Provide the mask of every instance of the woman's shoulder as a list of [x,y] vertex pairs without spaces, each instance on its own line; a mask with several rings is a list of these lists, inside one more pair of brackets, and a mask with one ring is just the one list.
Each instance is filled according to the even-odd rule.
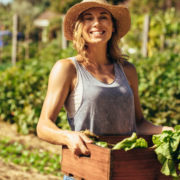
[[59,72],[60,74],[63,70],[63,72],[70,72],[71,73],[76,72],[76,69],[74,64],[72,60],[67,58],[68,59],[62,59],[57,61],[54,66],[52,70],[55,71]]
[[124,67],[122,68],[128,71],[135,70],[136,69],[134,65],[135,64],[130,63],[132,62],[124,61],[122,65]]
[[57,68],[58,70],[58,68],[66,70],[75,70],[75,66],[72,60],[68,58],[66,59],[61,59],[56,62],[53,68]]
[[130,85],[136,80],[137,80],[137,72],[135,66],[131,63],[127,61],[124,61],[122,66],[126,76]]
[[58,78],[59,77],[67,78],[70,79],[68,78],[72,79],[76,74],[76,69],[74,64],[72,60],[67,58],[68,59],[62,59],[57,61],[54,65],[51,71],[51,72],[50,76]]
[[136,70],[135,66],[131,63],[127,61],[124,61],[122,65],[123,69],[125,72],[126,73],[130,75],[134,75],[134,73],[137,73]]

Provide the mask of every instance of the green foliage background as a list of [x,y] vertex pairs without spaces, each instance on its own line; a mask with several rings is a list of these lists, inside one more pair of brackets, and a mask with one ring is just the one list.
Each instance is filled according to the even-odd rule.
[[[139,78],[139,94],[142,107],[146,119],[158,125],[164,125],[173,126],[180,123],[180,64],[179,66],[180,57],[179,53],[180,49],[180,15],[172,8],[165,12],[159,12],[151,17],[148,48],[148,57],[145,58],[140,55],[142,38],[142,33],[144,16],[132,14],[132,24],[131,29],[123,40],[124,46],[123,45],[124,51],[129,53],[131,62],[136,66]],[[35,133],[36,126],[38,121],[45,96],[47,90],[48,78],[50,71],[54,64],[58,59],[62,59],[76,55],[76,51],[72,48],[72,44],[70,43],[69,48],[65,50],[60,49],[58,39],[51,42],[40,52],[36,51],[36,55],[33,57],[37,48],[36,44],[32,45],[30,53],[32,58],[28,60],[20,60],[15,67],[11,67],[0,72],[0,119],[18,124],[18,131],[24,134],[27,134],[31,132]],[[56,124],[61,128],[65,129],[69,129],[69,125],[67,124],[65,109],[64,111],[63,107],[57,118]]]
[[[18,131],[24,134],[31,132],[35,133],[35,130],[41,110],[47,89],[48,79],[49,74],[55,62],[59,59],[75,55],[76,51],[71,47],[65,50],[60,50],[58,47],[58,42],[54,41],[51,45],[47,46],[36,58],[24,61],[20,61],[16,66],[8,69],[0,73],[0,84],[2,85],[0,88],[0,103],[1,101],[0,110],[0,118],[4,120],[12,123],[16,123],[18,126]],[[57,119],[56,123],[59,127],[64,129],[68,129],[69,127],[66,120],[66,114],[63,108]]]
[[[164,12],[159,10],[156,14],[152,15],[148,15],[150,16],[150,21],[148,39],[148,56],[152,57],[154,53],[158,53],[159,52],[163,53],[167,50],[171,50],[173,53],[177,54],[180,50],[180,13],[179,13],[174,9],[176,8],[171,8]],[[131,29],[128,33],[123,40],[123,41],[125,45],[125,49],[131,48],[135,49],[136,53],[140,53],[141,51],[142,39],[142,35],[144,19],[145,15],[132,14],[131,17]]]
[[27,167],[23,170],[28,170],[33,168],[37,169],[40,173],[47,174],[52,174],[57,176],[61,176],[60,169],[61,169],[60,160],[61,156],[60,153],[57,152],[56,154],[46,151],[42,149],[33,149],[20,143],[16,141],[15,142],[11,142],[10,139],[4,138],[6,139],[0,140],[0,146],[1,152],[0,150],[0,155],[4,160],[6,162],[10,161],[16,164]]
[[180,123],[180,67],[179,63],[180,59],[180,54],[174,54],[171,50],[160,53],[156,53],[151,57],[147,58],[137,57],[133,57],[129,60],[136,66],[139,78],[139,94],[142,107],[145,118],[150,121],[157,125],[164,125],[173,126]]

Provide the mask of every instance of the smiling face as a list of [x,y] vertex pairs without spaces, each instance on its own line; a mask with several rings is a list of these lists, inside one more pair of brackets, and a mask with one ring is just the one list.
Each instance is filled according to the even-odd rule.
[[106,9],[100,8],[93,8],[86,10],[83,14],[83,23],[82,34],[87,44],[100,43],[107,43],[108,41],[111,37],[114,30],[113,25],[111,14]]

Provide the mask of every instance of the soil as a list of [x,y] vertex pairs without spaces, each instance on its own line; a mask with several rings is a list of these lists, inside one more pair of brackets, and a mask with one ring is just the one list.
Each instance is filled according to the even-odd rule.
[[0,160],[0,180],[33,180],[62,180],[62,178],[51,175],[45,175],[41,174],[34,169],[33,169],[26,171],[24,167],[16,165],[16,164],[10,162],[6,163],[1,159]]
[[[13,125],[0,121],[0,139],[2,139],[6,137],[10,138],[11,141],[18,141],[23,144],[29,146],[30,148],[37,149],[42,149],[47,151],[51,151],[53,153],[59,154],[61,153],[61,149],[62,147],[58,145],[53,145],[44,141],[40,140],[38,137],[33,134],[25,135],[21,135],[17,133],[17,129],[16,125],[13,124]],[[0,157],[0,180],[47,180],[62,180],[62,177],[59,177],[51,175],[44,175],[40,173],[36,170],[34,169],[26,170],[26,167],[20,166],[10,162],[6,163]]]

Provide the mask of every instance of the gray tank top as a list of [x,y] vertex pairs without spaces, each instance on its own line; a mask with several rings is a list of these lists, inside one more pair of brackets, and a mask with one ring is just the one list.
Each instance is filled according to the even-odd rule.
[[123,71],[120,66],[116,62],[114,65],[115,76],[114,80],[111,84],[107,84],[102,82],[98,80],[80,64],[77,61],[76,57],[71,57],[72,61],[75,63],[76,69],[79,73],[81,77],[82,81],[83,88],[82,101],[80,106],[73,118],[69,118],[67,114],[69,125],[73,131],[79,131],[83,130],[88,129],[92,132],[97,135],[130,135],[134,132],[136,132],[135,112],[134,103],[134,98],[133,93],[125,76]]

